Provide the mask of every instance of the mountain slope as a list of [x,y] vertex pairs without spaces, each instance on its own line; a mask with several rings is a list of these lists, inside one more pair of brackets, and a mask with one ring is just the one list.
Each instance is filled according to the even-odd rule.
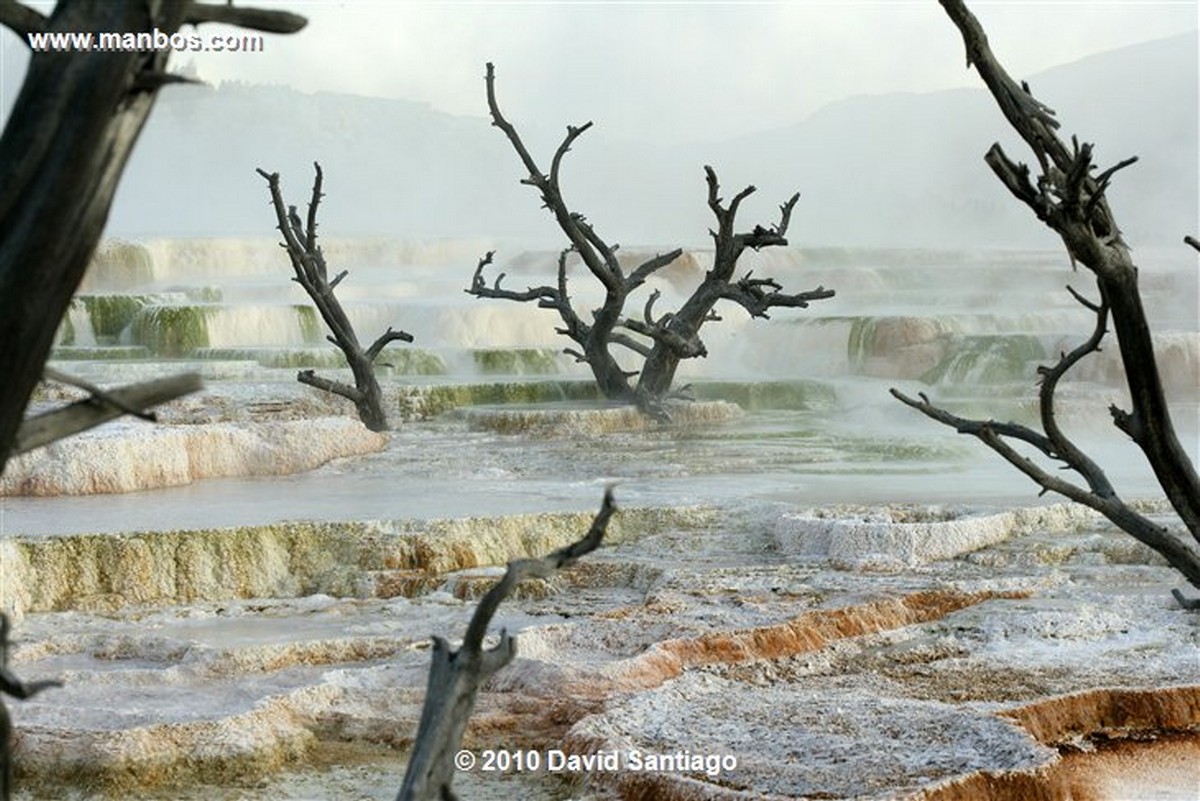
[[[331,235],[377,234],[410,237],[490,236],[551,244],[562,240],[532,191],[518,183],[524,172],[504,138],[484,117],[457,117],[412,102],[329,94],[306,95],[284,87],[223,86],[217,89],[175,87],[166,91],[133,157],[110,221],[114,235],[268,235],[272,227],[264,185],[254,167],[281,171],[290,200],[306,203],[314,158],[327,170],[323,228]],[[1054,241],[1006,191],[982,163],[982,153],[998,139],[1014,157],[1025,157],[984,89],[964,89],[929,93],[853,97],[831,105],[788,128],[713,143],[681,145],[613,140],[600,122],[575,145],[562,170],[567,198],[609,239],[632,244],[703,244],[710,221],[701,166],[712,163],[722,177],[726,197],[751,182],[762,190],[743,209],[746,223],[772,222],[776,205],[797,189],[803,194],[795,216],[795,242],[809,244],[960,246],[1052,246]],[[1102,166],[1136,153],[1141,163],[1121,173],[1110,195],[1132,244],[1174,243],[1197,226],[1196,37],[1185,35],[1097,55],[1032,77],[1034,93],[1058,110],[1066,128],[1096,142]],[[515,120],[545,167],[567,120]]]

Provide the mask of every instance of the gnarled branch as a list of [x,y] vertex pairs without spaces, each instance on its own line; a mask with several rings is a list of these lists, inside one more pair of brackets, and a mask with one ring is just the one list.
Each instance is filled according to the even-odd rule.
[[754,317],[770,318],[766,313],[767,309],[775,307],[807,308],[810,302],[835,297],[835,292],[818,285],[817,289],[796,293],[783,293],[781,285],[772,278],[754,279],[750,271],[735,284],[725,284],[720,289],[720,297],[737,303]]
[[297,32],[306,25],[307,21],[304,17],[286,11],[235,6],[231,2],[223,4],[191,2],[184,20],[185,24],[221,23],[264,32],[285,34]]
[[[490,289],[483,278],[484,260],[477,267],[468,293],[481,297],[538,302],[539,306],[558,309],[566,325],[557,331],[570,337],[581,347],[565,351],[590,366],[602,393],[610,399],[632,401],[656,417],[666,417],[660,401],[668,395],[678,364],[684,359],[706,356],[708,352],[699,334],[704,323],[719,319],[712,307],[724,297],[739,303],[754,316],[765,317],[765,310],[774,306],[804,307],[813,300],[831,297],[834,293],[823,288],[787,295],[774,280],[747,277],[731,285],[736,263],[743,250],[787,245],[786,235],[798,193],[780,205],[779,221],[770,227],[757,226],[741,234],[734,229],[740,204],[756,190],[747,186],[725,203],[713,168],[705,166],[709,205],[718,223],[712,234],[716,248],[713,268],[680,309],[655,318],[651,310],[660,292],[650,294],[641,319],[625,315],[624,306],[630,295],[657,272],[683,255],[679,248],[648,258],[626,275],[616,257],[618,246],[604,240],[582,214],[570,209],[563,198],[560,183],[561,167],[567,153],[591,123],[566,128],[568,133],[554,153],[549,174],[539,168],[512,124],[502,115],[496,99],[494,67],[488,63],[485,77],[491,123],[503,131],[529,174],[522,182],[535,187],[588,270],[601,282],[606,295],[586,326],[571,306],[567,293],[565,261],[560,257],[558,287],[531,287],[524,292],[502,289],[499,277]],[[625,371],[610,353],[610,345],[620,345],[644,358],[641,371]],[[650,345],[615,329],[621,328],[649,338]],[[640,376],[635,388],[627,382],[632,375]]]
[[[1010,123],[1034,153],[1042,173],[1032,183],[1028,166],[1009,160],[995,144],[984,158],[1006,187],[1062,238],[1073,264],[1081,263],[1095,275],[1101,301],[1093,304],[1071,289],[1075,298],[1096,314],[1097,322],[1090,338],[1052,367],[1041,367],[1040,410],[1044,436],[1024,428],[961,420],[933,407],[927,400],[916,401],[893,390],[895,397],[932,417],[978,437],[1043,487],[1095,508],[1127,532],[1158,551],[1191,582],[1200,587],[1200,478],[1175,433],[1155,358],[1153,341],[1138,287],[1138,272],[1104,196],[1112,175],[1136,161],[1129,157],[1093,176],[1092,146],[1072,138],[1070,148],[1056,136],[1058,124],[1049,108],[1032,97],[1027,85],[1018,86],[993,56],[982,28],[961,0],[939,0],[962,34],[970,65],[974,65]],[[1098,348],[1110,315],[1115,330],[1131,399],[1131,411],[1111,409],[1115,425],[1134,440],[1142,450],[1173,508],[1193,538],[1189,542],[1136,514],[1121,502],[1098,466],[1063,435],[1053,415],[1053,396],[1058,380],[1079,359]],[[1012,436],[1032,444],[1082,475],[1090,485],[1087,490],[1049,475],[1011,450],[1001,437]]]
[[476,606],[460,647],[454,651],[445,639],[435,636],[425,703],[406,774],[396,801],[440,801],[455,798],[451,785],[456,769],[454,762],[480,685],[516,657],[517,638],[502,629],[497,646],[484,650],[484,638],[496,611],[521,581],[534,578],[546,578],[599,547],[616,508],[611,487],[606,490],[601,506],[588,532],[580,539],[541,558],[518,559],[510,562],[502,579],[488,591]]
[[364,351],[350,320],[334,291],[348,273],[344,269],[332,281],[328,281],[328,269],[317,235],[317,217],[323,194],[323,172],[319,164],[314,162],[314,179],[305,220],[301,219],[295,207],[285,205],[279,175],[259,168],[257,172],[267,181],[278,229],[284,240],[282,244],[293,267],[293,279],[305,290],[331,333],[326,338],[341,350],[354,377],[354,386],[317,376],[312,369],[300,371],[296,376],[299,382],[346,398],[354,403],[360,420],[372,431],[387,431],[388,424],[383,405],[382,392],[375,374],[375,363],[382,350],[394,341],[413,342],[412,334],[389,327]]

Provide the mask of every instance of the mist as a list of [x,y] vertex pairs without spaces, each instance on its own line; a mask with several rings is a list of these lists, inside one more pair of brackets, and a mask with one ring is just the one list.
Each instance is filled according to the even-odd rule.
[[[326,169],[325,234],[432,239],[486,238],[511,247],[558,247],[560,235],[523,179],[523,169],[505,138],[485,118],[483,60],[496,62],[500,103],[545,169],[568,124],[595,123],[566,159],[562,181],[569,200],[606,238],[626,245],[704,247],[712,218],[705,204],[704,164],[715,166],[727,196],[752,183],[760,190],[743,208],[746,223],[772,223],[779,203],[799,190],[792,241],[804,246],[1055,247],[1057,243],[1005,191],[982,163],[982,153],[998,138],[1012,154],[1022,154],[973,72],[965,69],[957,36],[935,8],[889,5],[708,6],[403,6],[304,7],[313,24],[297,37],[267,37],[263,54],[176,54],[175,67],[197,72],[209,85],[171,87],[162,93],[123,180],[106,233],[125,238],[270,236],[273,224],[257,167],[280,172],[292,203],[306,200],[315,159]],[[1133,245],[1174,244],[1197,220],[1196,31],[1074,59],[1098,47],[1194,27],[1196,18],[1167,3],[1131,8],[1099,3],[1086,21],[1056,27],[1053,38],[1030,31],[1026,14],[986,6],[980,11],[999,52],[1081,139],[1097,142],[1101,167],[1136,153],[1140,164],[1122,172],[1109,194]],[[23,71],[25,49],[7,32],[0,36],[0,113],[8,113]],[[572,45],[579,30],[588,31],[586,48]]]

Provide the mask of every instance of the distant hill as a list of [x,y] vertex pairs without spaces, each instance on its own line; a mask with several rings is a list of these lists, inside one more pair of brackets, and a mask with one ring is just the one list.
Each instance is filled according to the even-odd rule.
[[[550,244],[562,241],[532,189],[518,184],[523,171],[504,138],[484,117],[452,116],[419,103],[333,94],[304,94],[287,88],[224,84],[218,88],[174,87],[164,91],[130,163],[109,224],[112,235],[264,235],[272,226],[265,186],[254,167],[281,171],[290,201],[307,202],[313,158],[327,171],[323,231],[336,236],[379,234],[401,237],[495,237]],[[743,211],[746,223],[773,221],[777,204],[797,189],[803,194],[794,218],[794,241],[799,244],[962,246],[1052,246],[1054,241],[990,174],[981,155],[998,139],[1013,157],[1027,158],[984,89],[854,97],[829,105],[793,126],[729,140],[681,146],[613,140],[600,123],[575,145],[564,168],[564,190],[609,239],[632,244],[704,244],[709,221],[701,166],[710,162],[722,177],[726,198],[749,182],[762,190]],[[1184,35],[1101,54],[1030,77],[1035,94],[1059,112],[1065,131],[1095,142],[1102,167],[1134,153],[1142,160],[1119,175],[1110,196],[1133,245],[1174,243],[1197,227],[1197,39]],[[544,166],[570,120],[515,120]],[[653,112],[648,109],[646,132],[653,135]]]

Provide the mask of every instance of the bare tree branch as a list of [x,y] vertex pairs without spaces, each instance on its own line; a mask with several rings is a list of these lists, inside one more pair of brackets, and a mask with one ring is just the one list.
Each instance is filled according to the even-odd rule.
[[629,292],[640,286],[654,273],[672,263],[682,255],[682,249],[678,248],[666,253],[657,255],[641,264],[630,273],[626,281]]
[[297,372],[297,380],[301,383],[344,397],[357,405],[362,403],[364,399],[364,393],[357,388],[344,383],[318,376],[311,368]]
[[152,422],[156,419],[154,413],[127,404],[120,399],[114,397],[98,387],[83,379],[71,376],[48,366],[44,370],[44,375],[47,380],[65,384],[89,392],[95,400],[113,407],[119,412]]
[[379,354],[387,344],[397,341],[401,341],[409,343],[415,341],[412,335],[404,331],[395,331],[389,326],[387,330],[367,349],[366,355],[370,360],[375,361]]
[[48,23],[47,17],[36,10],[14,0],[0,0],[0,24],[10,29],[28,46],[27,34],[40,33],[46,30]]
[[[1039,411],[1044,435],[1019,425],[961,419],[933,406],[923,395],[920,402],[892,389],[893,396],[938,421],[974,435],[1043,487],[1098,510],[1128,533],[1158,551],[1195,586],[1200,586],[1200,480],[1174,429],[1159,374],[1151,334],[1138,287],[1138,272],[1104,196],[1113,174],[1137,161],[1130,157],[1094,175],[1093,147],[1072,137],[1070,148],[1056,134],[1058,123],[1051,110],[1032,96],[1027,85],[1018,86],[993,56],[981,26],[961,0],[939,0],[962,34],[970,65],[974,65],[1010,123],[1032,150],[1042,172],[1034,181],[1028,166],[1011,161],[997,143],[984,158],[1007,188],[1062,238],[1073,264],[1082,264],[1095,275],[1101,301],[1095,304],[1068,287],[1075,299],[1097,315],[1091,336],[1052,367],[1040,367]],[[1098,350],[1111,314],[1132,403],[1130,412],[1111,407],[1114,424],[1136,442],[1145,455],[1167,497],[1193,539],[1189,542],[1134,512],[1120,500],[1102,470],[1061,431],[1054,414],[1054,394],[1059,380],[1079,359]],[[1080,474],[1089,486],[1085,489],[1050,475],[1006,444],[1004,436],[1024,441]]]
[[300,30],[308,23],[305,17],[285,11],[232,6],[232,2],[222,4],[191,2],[184,23],[196,25],[209,22],[228,24],[243,28],[272,33],[289,34]]
[[786,236],[793,210],[800,196],[796,193],[780,206],[780,220],[769,229],[757,224],[749,231],[738,233],[736,229],[736,214],[741,202],[756,190],[753,186],[742,189],[726,206],[720,194],[720,184],[715,169],[705,165],[708,204],[716,219],[718,227],[710,232],[714,242],[714,262],[701,283],[675,314],[661,323],[663,333],[655,336],[656,346],[642,370],[637,388],[639,398],[662,398],[668,396],[680,360],[706,355],[708,351],[698,336],[704,323],[720,319],[713,308],[719,300],[729,300],[739,304],[754,317],[767,318],[766,310],[772,307],[805,308],[811,301],[832,298],[836,292],[822,288],[794,294],[783,293],[781,285],[772,278],[756,279],[749,273],[734,284],[733,277],[739,260],[747,248],[780,247],[788,245]]
[[[40,380],[57,329],[101,236],[124,166],[151,111],[160,87],[178,79],[168,74],[169,50],[149,52],[34,52],[0,140],[0,342],[0,375],[4,375],[5,391],[0,394],[0,470],[9,455],[32,391]],[[229,22],[294,32],[303,22],[296,17],[276,10],[259,17],[241,8],[211,12],[189,0],[108,3],[60,0],[48,17],[12,0],[0,0],[0,22],[19,35],[89,31],[176,33],[194,12],[196,21],[215,12]]]
[[154,420],[154,415],[146,413],[146,409],[202,389],[200,375],[192,373],[177,375],[109,390],[101,390],[85,382],[65,376],[57,371],[47,370],[48,376],[71,384],[92,393],[91,397],[54,410],[31,416],[22,422],[10,453],[14,455],[26,452],[117,418],[125,414],[133,414],[144,419]]
[[1193,237],[1189,235],[1184,237],[1184,242],[1190,246],[1195,250],[1200,251],[1200,241]]
[[502,629],[497,646],[484,650],[484,638],[496,611],[521,581],[533,578],[546,578],[599,547],[616,507],[610,486],[606,491],[600,509],[584,537],[539,559],[521,559],[510,562],[502,579],[487,592],[475,609],[460,647],[454,651],[444,638],[434,636],[433,653],[424,707],[406,773],[396,801],[441,801],[455,798],[451,785],[456,769],[454,760],[473,709],[477,692],[482,683],[512,660],[516,654],[516,637]]
[[726,284],[720,288],[720,297],[737,303],[754,317],[768,318],[766,310],[773,307],[807,308],[811,301],[835,297],[835,292],[820,286],[813,290],[791,294],[781,293],[782,286],[773,279],[753,279],[752,273],[748,273],[735,284]]
[[576,139],[592,125],[591,121],[579,127],[568,126],[567,134],[553,157],[551,174],[547,175],[539,168],[514,127],[502,114],[496,98],[494,68],[490,61],[486,66],[485,78],[488,104],[493,125],[503,131],[529,173],[529,177],[522,181],[539,189],[545,207],[549,209],[575,249],[594,276],[611,292],[618,291],[621,278],[619,270],[615,273],[612,268],[616,260],[611,248],[597,237],[582,215],[571,212],[562,197],[558,176],[561,161]]

